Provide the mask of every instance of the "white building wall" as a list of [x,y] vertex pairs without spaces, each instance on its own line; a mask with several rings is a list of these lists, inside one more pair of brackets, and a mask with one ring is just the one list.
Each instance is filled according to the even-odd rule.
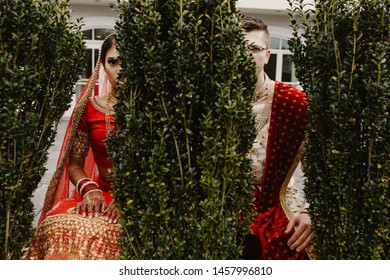
[[[292,32],[289,26],[290,22],[287,9],[289,8],[288,1],[286,0],[237,0],[237,6],[240,11],[245,14],[260,18],[268,26],[271,36],[275,36],[287,38],[291,36]],[[102,0],[98,1],[90,0],[71,0],[72,18],[83,18],[84,25],[83,29],[98,28],[113,28],[119,17],[116,10],[110,7],[110,4],[115,3],[117,1],[107,0]]]
[[[109,4],[104,6],[91,4],[92,5],[85,5],[71,4],[72,16],[74,18],[82,18],[85,25],[82,29],[107,27],[109,26],[114,27],[115,23],[118,19],[118,14],[115,10],[110,8]],[[87,2],[93,2],[92,0]],[[74,1],[70,1],[71,3]]]
[[[287,38],[291,36],[291,28],[289,27],[290,21],[287,10],[289,7],[287,0],[237,0],[237,6],[240,11],[245,14],[260,18],[263,22],[267,24],[272,37],[275,36]],[[113,28],[118,18],[117,10],[110,8],[110,4],[114,3],[117,1],[107,0],[102,0],[98,1],[90,0],[71,0],[72,18],[83,18],[84,25],[83,29],[98,28]]]

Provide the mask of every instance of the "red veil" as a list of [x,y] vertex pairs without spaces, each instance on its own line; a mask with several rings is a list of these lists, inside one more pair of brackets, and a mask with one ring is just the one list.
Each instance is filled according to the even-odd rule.
[[[88,98],[94,95],[102,94],[111,90],[111,85],[105,77],[105,72],[104,67],[101,67],[102,63],[99,59],[94,71],[94,72],[89,79],[77,101],[69,121],[67,127],[57,163],[57,167],[49,184],[46,194],[41,214],[38,222],[38,226],[47,215],[48,211],[55,205],[62,200],[77,195],[74,185],[70,182],[68,174],[69,156],[74,140],[75,132],[79,123],[84,110],[88,101]],[[87,157],[85,159],[84,169],[87,176],[95,180],[98,175],[98,170],[90,147]]]
[[[106,93],[111,90],[111,86],[105,77],[104,68],[99,60],[93,74],[88,81],[79,98],[73,111],[67,127],[56,168],[47,190],[43,207],[35,236],[23,259],[85,259],[89,260],[96,259],[119,259],[121,251],[119,240],[121,233],[120,224],[107,221],[103,214],[87,218],[77,211],[77,205],[82,199],[69,179],[68,175],[69,163],[69,156],[73,150],[73,145],[78,141],[76,135],[80,125],[90,117],[96,121],[96,116],[101,119],[105,117],[92,105],[96,98],[89,98],[100,93]],[[99,179],[98,169],[90,147],[84,163],[84,170],[87,176],[96,182],[103,182]],[[112,202],[112,197],[108,189],[101,189],[107,203]],[[94,109],[98,115],[89,115]],[[100,126],[106,127],[105,123]]]

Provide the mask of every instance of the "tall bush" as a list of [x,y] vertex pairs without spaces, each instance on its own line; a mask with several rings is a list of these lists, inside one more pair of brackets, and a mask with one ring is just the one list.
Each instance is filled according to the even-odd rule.
[[84,49],[80,27],[80,23],[71,23],[69,6],[68,1],[46,0],[2,0],[0,7],[0,156],[0,259],[17,259],[21,257],[22,249],[32,235],[33,205],[30,199],[45,171],[44,165],[47,159],[47,151],[52,144],[56,133],[56,128],[60,118],[69,107],[74,90],[74,86],[84,65]]
[[247,233],[253,210],[250,177],[250,163],[246,156],[254,139],[254,121],[251,110],[251,98],[255,83],[255,70],[245,46],[235,1],[145,0],[130,1],[120,6],[120,19],[116,27],[122,63],[121,79],[116,110],[117,129],[115,135],[108,143],[114,167],[115,198],[122,215],[121,223],[124,234],[122,240],[123,258],[130,259],[235,259],[241,256],[243,235]]
[[389,74],[390,60],[389,56],[390,44],[390,2],[386,0],[371,0],[315,1],[315,8],[305,5],[302,0],[289,0],[291,8],[291,24],[294,30],[294,36],[290,41],[299,80],[310,98],[309,107],[307,158],[307,181],[306,192],[313,218],[316,251],[318,259],[390,259],[390,226],[389,165],[390,146],[389,101],[390,83]]

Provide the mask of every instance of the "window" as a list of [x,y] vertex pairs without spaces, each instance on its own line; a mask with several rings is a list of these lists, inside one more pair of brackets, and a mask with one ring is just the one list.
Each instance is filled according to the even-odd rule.
[[278,80],[294,86],[298,86],[298,82],[295,76],[295,70],[294,65],[292,61],[292,55],[288,48],[288,40],[283,38],[275,37],[270,37],[270,43],[271,55],[268,64],[265,65],[264,69],[267,74],[270,78],[274,80]]
[[[270,78],[274,80],[278,80],[294,86],[298,86],[298,82],[295,76],[295,69],[292,60],[292,55],[288,48],[288,40],[278,37],[270,37],[270,43],[271,55],[268,64],[265,65],[265,71]],[[96,28],[82,31],[87,48],[86,52],[87,60],[86,68],[82,74],[82,76],[76,86],[76,100],[77,100],[82,90],[86,84],[94,69],[99,56],[100,47],[105,37],[114,32],[114,28]]]
[[81,79],[77,82],[76,87],[76,101],[81,93],[89,78],[93,72],[97,61],[98,60],[100,48],[103,41],[108,35],[114,32],[114,28],[96,28],[94,29],[90,29],[82,31],[85,43],[86,43],[86,58],[87,62],[86,67],[82,74]]

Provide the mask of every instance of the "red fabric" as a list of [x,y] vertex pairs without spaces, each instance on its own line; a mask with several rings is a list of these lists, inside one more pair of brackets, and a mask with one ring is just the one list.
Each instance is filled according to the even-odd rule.
[[[44,205],[38,223],[38,227],[46,216],[48,211],[61,200],[71,197],[74,187],[70,182],[68,175],[68,159],[65,153],[66,151],[72,143],[68,143],[71,138],[70,133],[73,121],[75,116],[74,115],[75,111],[73,111],[68,123],[63,142],[61,148],[57,163],[57,168],[49,185],[48,190],[46,194]],[[84,169],[86,174],[89,178],[93,178],[97,172],[97,170],[91,149],[85,159]],[[92,74],[84,88],[78,100],[77,100],[75,108],[80,104],[86,94],[90,94],[88,92],[91,83],[93,79],[93,74]],[[65,157],[64,168],[59,168],[61,162]],[[94,89],[96,86],[94,84]]]
[[[91,148],[88,156],[94,155],[89,160],[89,164],[93,164],[94,168],[90,169],[95,176],[90,177],[93,181],[97,182],[100,190],[102,190],[108,204],[113,200],[110,192],[112,188],[108,182],[102,180],[99,176],[98,172],[94,170],[96,164],[107,167],[111,167],[112,163],[108,161],[108,154],[104,143],[107,138],[106,124],[105,119],[105,114],[94,106],[89,99],[80,121],[78,128],[86,132],[88,132],[91,140]],[[58,201],[55,205],[55,211],[49,211],[47,216],[51,216],[51,215],[68,213],[68,209],[73,207],[82,200],[80,194],[74,189],[71,196],[71,200],[67,199],[69,196]],[[114,117],[110,115],[111,119],[111,129],[114,130]],[[86,193],[84,189],[82,193]]]
[[287,240],[291,237],[292,233],[288,235],[284,234],[286,228],[288,223],[288,219],[281,206],[279,196],[281,187],[288,172],[291,166],[304,137],[305,118],[307,109],[306,98],[305,94],[293,87],[276,81],[272,107],[268,139],[266,155],[266,161],[261,191],[257,190],[254,191],[256,206],[259,212],[251,225],[252,232],[260,238],[262,249],[262,259],[305,259],[305,253],[300,254],[293,251],[287,246]]
[[[112,163],[108,161],[108,153],[105,144],[107,138],[106,119],[105,113],[94,106],[94,104],[89,100],[83,114],[79,124],[78,129],[82,130],[88,133],[90,137],[91,143],[91,148],[93,153],[93,157],[96,164],[103,167],[112,168]],[[114,130],[114,117],[110,114],[111,131]]]
[[[61,201],[53,207],[53,209],[49,211],[47,217],[53,216],[61,214],[69,214],[70,209],[73,209],[76,205],[77,204],[81,202],[82,200],[81,196],[76,192],[74,192],[73,197],[69,199],[65,199]],[[106,200],[107,205],[109,205],[112,201],[113,200],[112,196],[110,192],[105,191],[103,194]],[[81,215],[81,212],[77,214]],[[103,218],[106,215],[102,215]]]
[[[89,99],[90,96],[96,96],[99,91],[99,86],[96,84],[91,85],[95,79],[93,74],[92,74],[76,103],[76,104],[68,123],[57,164],[57,168],[48,187],[43,208],[38,223],[38,227],[46,216],[49,210],[55,205],[62,200],[72,197],[75,187],[69,180],[68,171],[68,165],[69,161],[67,153],[72,145],[73,135],[71,135],[71,128],[74,127],[74,123],[80,121],[74,113],[82,111],[84,120],[88,122],[85,118],[84,112],[87,110],[83,109],[87,106],[91,106]],[[99,174],[94,157],[94,154],[98,156],[101,164],[104,166],[111,167],[107,160],[102,160],[99,153],[101,149],[100,147],[98,152],[93,153],[92,149],[90,149],[85,159],[84,170],[88,178],[92,178],[95,182],[97,180],[93,178],[98,178]],[[100,124],[104,123],[104,128],[105,130],[105,113],[100,112],[91,113],[97,122],[96,118],[100,118]],[[87,132],[89,129],[87,123],[85,123]],[[113,124],[114,117],[110,116]],[[107,154],[106,149],[103,153]],[[99,128],[103,128],[101,124]],[[97,71],[102,72],[102,69]],[[94,128],[90,129],[94,131]],[[101,134],[101,131],[97,133]]]
[[[80,212],[76,214],[78,207],[76,207],[81,200],[81,196],[70,182],[68,174],[69,156],[74,150],[87,147],[87,141],[79,142],[77,146],[73,145],[76,138],[83,134],[76,134],[77,129],[84,128],[92,142],[84,163],[84,170],[87,177],[95,181],[103,192],[107,204],[112,203],[111,188],[109,183],[100,179],[97,164],[106,167],[112,167],[106,156],[107,152],[104,143],[107,133],[105,108],[97,105],[95,109],[90,98],[100,92],[104,94],[110,91],[111,86],[105,77],[104,67],[98,61],[93,74],[84,88],[73,111],[66,130],[56,169],[48,187],[35,238],[26,254],[24,259],[119,259],[121,250],[119,242],[121,232],[119,223],[110,223],[105,220],[105,214],[99,214],[91,219],[82,217]],[[103,78],[99,85],[95,84],[99,76]],[[111,124],[114,124],[114,116],[110,117]],[[94,154],[97,159],[95,163]]]

